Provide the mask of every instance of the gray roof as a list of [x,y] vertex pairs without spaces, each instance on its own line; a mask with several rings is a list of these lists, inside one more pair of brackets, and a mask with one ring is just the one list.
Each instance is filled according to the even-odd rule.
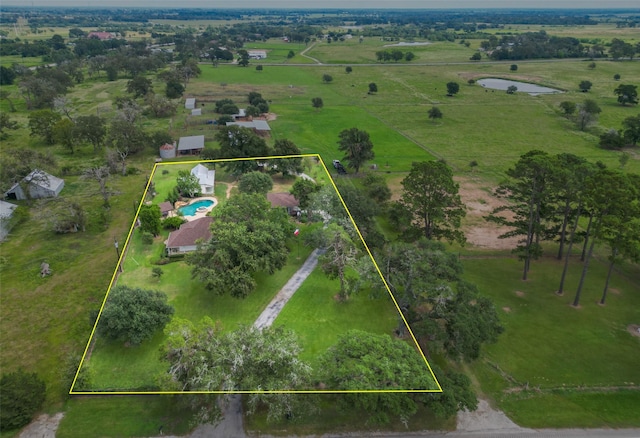
[[17,205],[6,202],[2,200],[0,200],[0,218],[8,218],[12,216],[13,210],[18,207],[17,206]]
[[[54,191],[54,192],[58,192],[64,184],[64,180],[60,178],[54,176],[42,170],[36,169],[23,178],[23,182],[24,181],[30,184]],[[9,193],[13,191],[20,183],[16,183],[5,193]]]
[[255,120],[251,121],[227,122],[226,125],[229,126],[239,126],[252,129],[255,129],[259,131],[271,131],[270,127],[265,120]]
[[188,109],[193,109],[195,106],[196,99],[194,98],[187,98],[185,101],[185,108]]
[[198,149],[203,149],[204,145],[205,135],[198,135],[196,136],[180,137],[178,145],[178,151]]

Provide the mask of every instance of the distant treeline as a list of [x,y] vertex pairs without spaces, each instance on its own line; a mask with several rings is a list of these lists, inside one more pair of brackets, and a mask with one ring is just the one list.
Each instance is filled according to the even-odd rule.
[[[342,25],[348,22],[353,25],[412,24],[419,25],[446,24],[450,27],[471,23],[482,23],[496,25],[516,24],[541,25],[594,25],[610,16],[615,22],[640,23],[640,18],[636,10],[617,10],[614,19],[612,10],[503,10],[499,9],[487,10],[435,10],[423,9],[401,10],[382,10],[368,9],[364,10],[308,9],[169,9],[128,8],[124,9],[56,8],[3,7],[3,21],[7,23],[15,22],[18,17],[25,17],[31,24],[51,26],[94,26],[98,23],[104,23],[107,16],[111,22],[131,22],[146,23],[152,20],[238,20],[249,17],[259,17],[271,23],[275,22],[288,23],[296,22],[311,25]],[[624,16],[618,14],[626,12]]]

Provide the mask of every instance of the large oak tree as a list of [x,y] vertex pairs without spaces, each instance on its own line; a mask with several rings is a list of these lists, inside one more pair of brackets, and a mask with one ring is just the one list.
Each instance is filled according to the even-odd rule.
[[451,242],[456,241],[462,244],[466,241],[464,235],[459,229],[462,219],[465,215],[465,209],[458,193],[459,185],[454,182],[451,168],[445,163],[441,161],[426,161],[413,163],[409,174],[402,182],[403,190],[400,205],[410,212],[414,229],[418,230],[428,239],[445,239]]

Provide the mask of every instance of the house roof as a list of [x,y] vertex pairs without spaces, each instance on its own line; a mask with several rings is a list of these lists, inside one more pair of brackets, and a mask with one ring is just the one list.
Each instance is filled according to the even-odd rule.
[[204,185],[213,186],[215,178],[215,170],[211,170],[201,164],[199,164],[192,168],[190,173],[198,178],[200,185]]
[[[64,180],[41,170],[36,169],[23,178],[23,181],[52,191],[57,192],[64,186]],[[16,183],[5,193],[9,193],[13,191],[20,183]]]
[[112,32],[107,32],[93,31],[88,34],[88,38],[96,37],[97,38],[101,40],[116,38],[115,37]]
[[271,131],[270,127],[265,120],[255,120],[251,121],[227,122],[226,125],[229,126],[239,126],[247,128],[254,129],[260,131]]
[[160,209],[162,214],[167,213],[173,210],[173,207],[171,203],[167,201],[160,203],[159,206]]
[[211,236],[210,226],[213,221],[212,217],[207,216],[182,224],[179,229],[170,233],[166,243],[167,248],[173,248],[185,246],[191,246],[195,245],[197,240],[208,241]]
[[13,212],[17,207],[17,205],[6,202],[2,200],[0,200],[0,218],[8,218],[12,216]]
[[193,109],[195,106],[196,99],[194,98],[187,98],[185,101],[185,108],[189,109]]
[[271,203],[272,207],[283,207],[290,208],[299,206],[299,202],[292,194],[285,192],[281,192],[279,193],[267,193],[267,198]]
[[198,135],[196,136],[180,137],[178,145],[178,151],[198,149],[204,149],[204,143],[205,135]]

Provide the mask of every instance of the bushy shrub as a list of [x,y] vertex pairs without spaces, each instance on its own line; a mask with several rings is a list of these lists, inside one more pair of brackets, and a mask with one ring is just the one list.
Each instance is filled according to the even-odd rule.
[[42,405],[45,399],[46,387],[44,382],[38,378],[37,374],[33,373],[28,373],[21,370],[12,373],[3,375],[0,381],[0,430],[10,430],[19,428],[31,422],[33,416]]

